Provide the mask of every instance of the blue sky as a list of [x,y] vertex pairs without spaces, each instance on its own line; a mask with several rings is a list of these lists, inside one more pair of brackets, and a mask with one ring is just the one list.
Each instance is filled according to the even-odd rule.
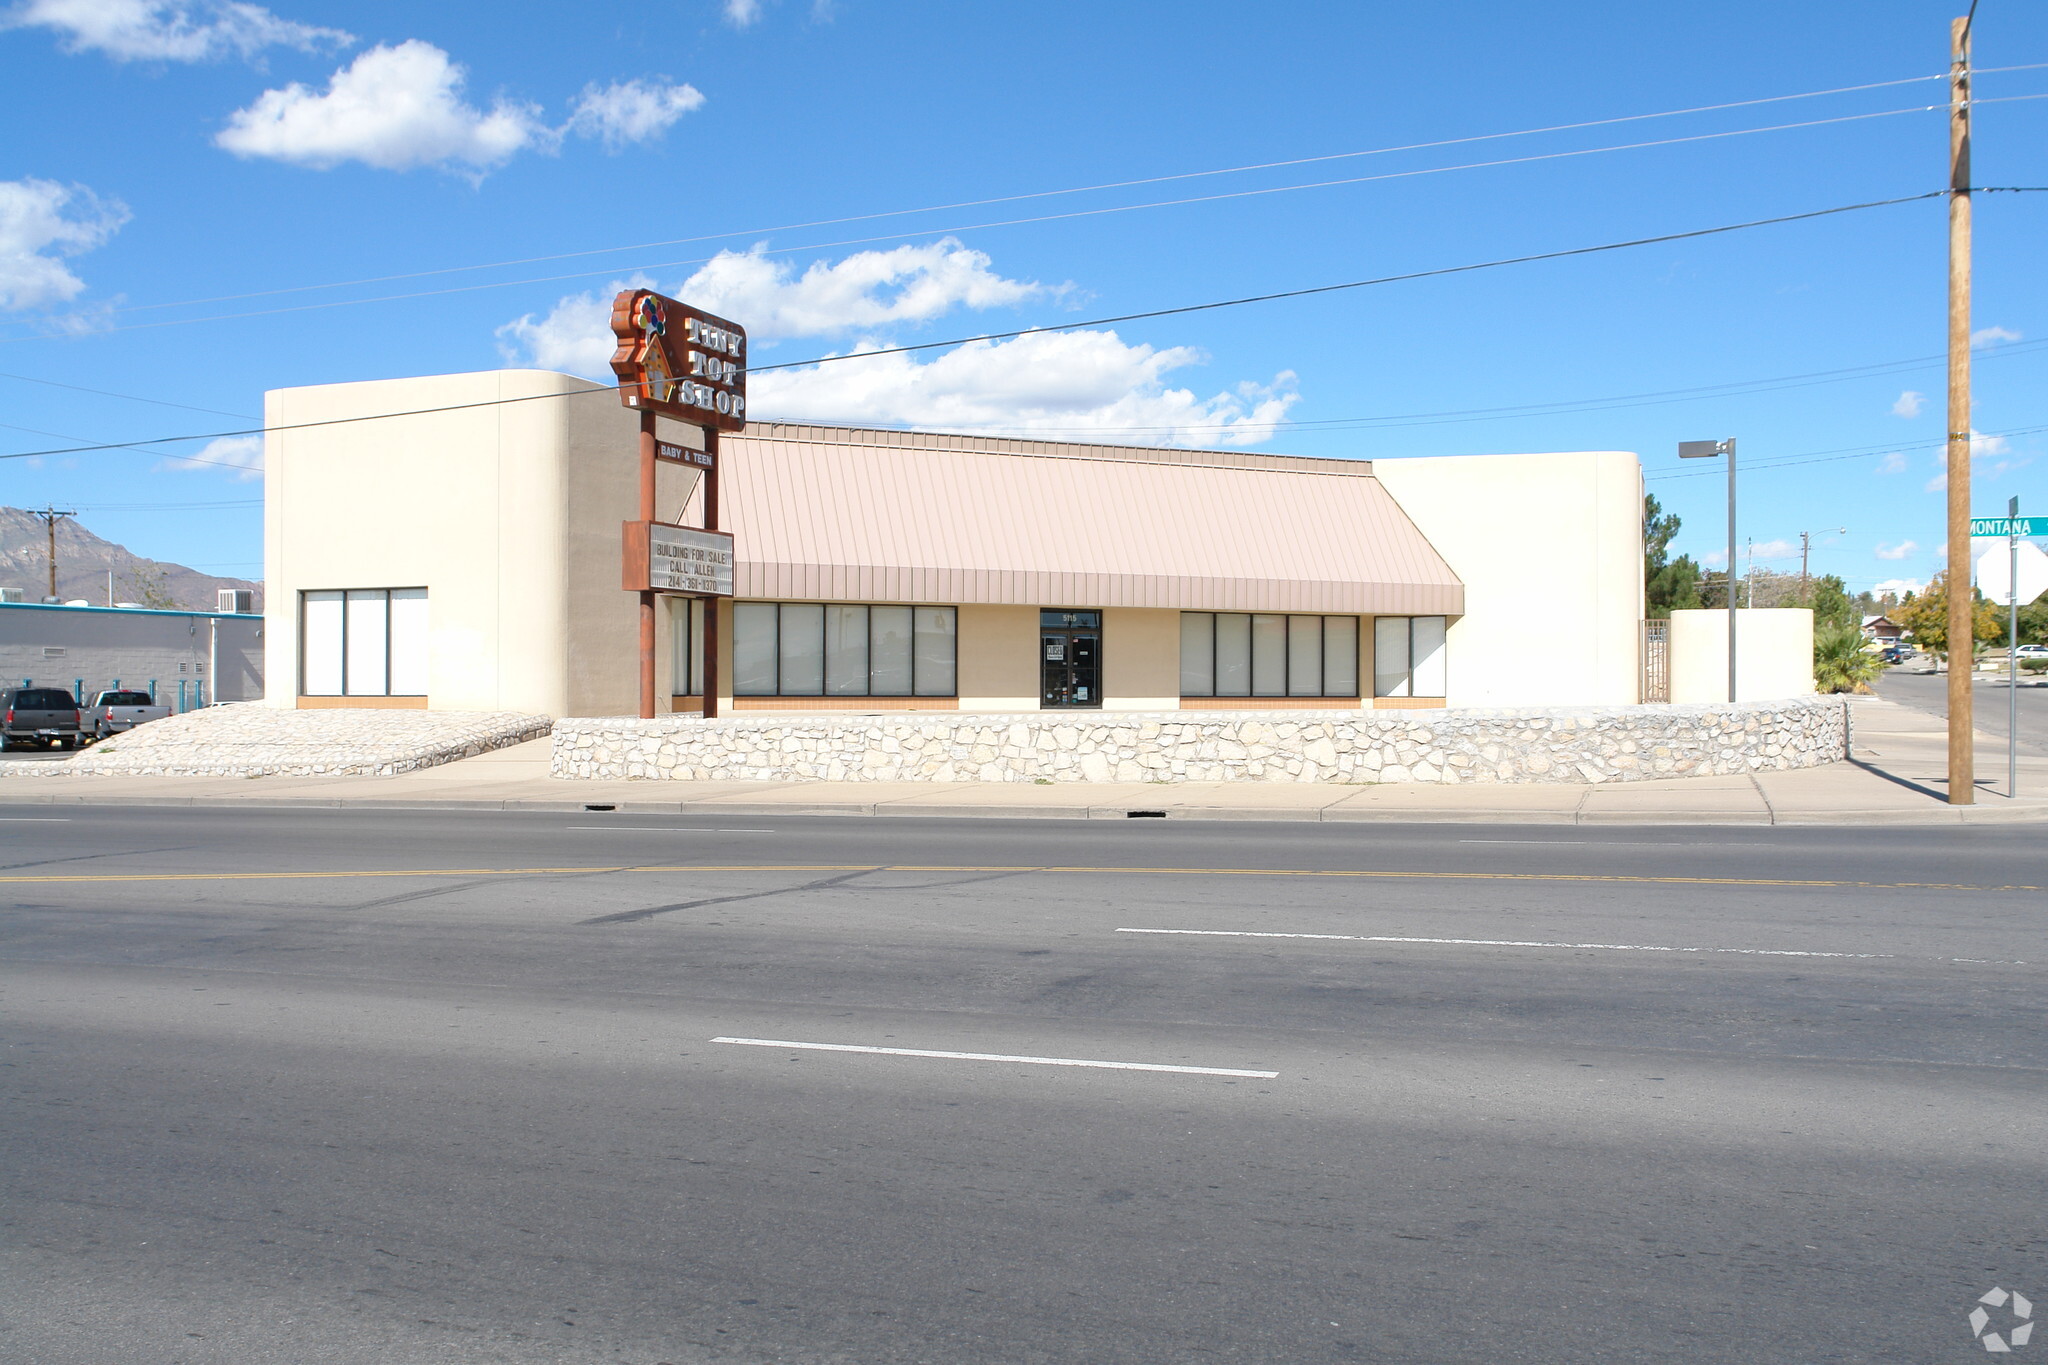
[[[915,3],[911,0],[696,0],[617,6],[0,0],[0,453],[251,426],[266,388],[526,364],[603,373],[602,303],[621,282],[647,281],[747,324],[763,365],[1545,252],[1939,190],[1946,170],[1945,82],[1949,3],[1505,4]],[[752,414],[1364,457],[1581,449],[1638,451],[1656,495],[1685,518],[1678,548],[1707,558],[1724,542],[1720,467],[1675,460],[1677,440],[1736,435],[1744,462],[1743,529],[1769,567],[1796,570],[1799,532],[1814,531],[1814,566],[1859,586],[1925,579],[1941,546],[1945,209],[1934,199],[1707,238],[1271,303],[755,377]],[[0,461],[0,502],[80,506],[86,525],[143,553],[243,576],[261,572],[260,475],[250,441]],[[2041,269],[2048,194],[1977,198],[1977,512],[2048,508],[2048,284]],[[2048,98],[2048,68],[1978,78],[1977,183],[2048,186]],[[1975,53],[1980,69],[2048,62],[2048,6],[1981,0]],[[1541,574],[1543,527],[1528,527],[1532,580]]]

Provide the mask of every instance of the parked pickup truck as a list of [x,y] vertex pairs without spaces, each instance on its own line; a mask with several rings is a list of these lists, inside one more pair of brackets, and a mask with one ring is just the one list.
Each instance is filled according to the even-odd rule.
[[169,706],[155,704],[150,694],[142,691],[111,690],[98,693],[83,713],[83,728],[96,740],[102,740],[146,722],[167,717],[170,713]]
[[27,686],[0,690],[0,750],[14,750],[32,746],[72,749],[81,745],[82,712],[71,692],[61,688]]

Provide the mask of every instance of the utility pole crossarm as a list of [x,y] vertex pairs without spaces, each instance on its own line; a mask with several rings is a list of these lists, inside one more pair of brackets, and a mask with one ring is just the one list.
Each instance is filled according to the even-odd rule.
[[59,521],[68,518],[74,518],[77,514],[76,510],[59,510],[47,504],[45,509],[37,510],[31,508],[29,514],[45,523],[48,538],[47,553],[49,595],[53,598],[58,597],[57,578],[56,541],[55,527]]

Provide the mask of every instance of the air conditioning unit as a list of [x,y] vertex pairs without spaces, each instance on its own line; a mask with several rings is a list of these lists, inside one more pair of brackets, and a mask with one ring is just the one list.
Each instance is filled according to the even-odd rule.
[[217,593],[217,611],[222,613],[243,614],[254,614],[254,590],[244,589],[219,589]]
[[25,601],[24,590],[19,588],[0,588],[0,603],[20,603]]

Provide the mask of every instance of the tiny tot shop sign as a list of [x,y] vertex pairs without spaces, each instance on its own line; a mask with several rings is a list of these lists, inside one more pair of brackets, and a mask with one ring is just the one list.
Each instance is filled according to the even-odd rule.
[[[648,290],[623,290],[616,296],[610,324],[618,343],[612,361],[624,405],[640,414],[640,493],[638,518],[623,524],[623,587],[640,597],[640,716],[651,719],[655,713],[655,601],[662,594],[710,598],[730,597],[734,590],[734,538],[719,531],[719,434],[745,428],[745,333],[742,327]],[[656,469],[662,460],[700,469],[704,482],[704,528],[660,524],[656,515]],[[704,612],[702,715],[717,715],[718,613]],[[658,439],[657,416],[697,426],[703,434],[703,449]]]

